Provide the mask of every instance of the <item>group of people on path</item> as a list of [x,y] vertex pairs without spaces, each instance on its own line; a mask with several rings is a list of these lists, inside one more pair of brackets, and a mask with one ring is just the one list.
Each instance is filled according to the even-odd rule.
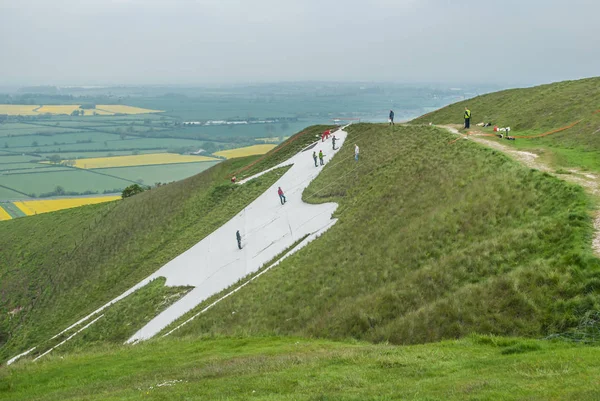
[[[321,149],[317,155],[317,151],[313,151],[313,156],[315,167],[324,166],[324,155]],[[286,198],[284,192],[281,187],[278,187],[278,195],[282,206],[286,203]],[[239,229],[236,232],[236,238],[239,250],[243,249],[242,248],[242,239]],[[328,138],[331,134],[331,130],[327,130],[321,135],[322,141]],[[359,157],[359,147],[355,143],[355,160],[358,161]],[[332,141],[333,150],[337,150],[336,145],[337,138],[333,134]],[[317,160],[320,160],[318,165]]]

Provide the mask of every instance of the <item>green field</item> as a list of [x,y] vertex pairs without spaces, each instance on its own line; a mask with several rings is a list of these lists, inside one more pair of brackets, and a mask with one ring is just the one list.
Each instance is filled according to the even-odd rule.
[[213,166],[220,162],[197,162],[193,163],[182,163],[163,165],[137,166],[133,167],[104,168],[92,170],[102,173],[149,185],[153,185],[157,182],[166,183],[183,179],[199,173]]
[[0,185],[28,194],[33,194],[38,195],[54,191],[57,186],[63,187],[66,192],[75,192],[82,193],[86,191],[98,191],[122,189],[131,184],[131,182],[126,180],[115,177],[111,177],[85,170],[77,169],[71,169],[64,171],[41,173],[0,175]]
[[[0,199],[7,200],[17,200],[30,198],[28,196],[14,191],[4,187],[0,186]],[[2,185],[1,182],[0,185]]]

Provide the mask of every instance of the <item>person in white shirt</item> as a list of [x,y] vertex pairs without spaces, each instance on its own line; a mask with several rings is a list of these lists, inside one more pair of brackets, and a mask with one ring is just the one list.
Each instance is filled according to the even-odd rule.
[[355,160],[358,161],[359,159],[359,149],[358,145],[355,144]]

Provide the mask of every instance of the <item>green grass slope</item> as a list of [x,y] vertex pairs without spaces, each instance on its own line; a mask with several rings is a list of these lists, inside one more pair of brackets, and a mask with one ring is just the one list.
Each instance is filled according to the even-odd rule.
[[[326,127],[316,126],[306,129],[290,138],[266,157],[251,157],[226,161],[200,174],[176,183],[156,188],[126,200],[45,214],[0,223],[0,362],[34,346],[39,346],[32,356],[40,354],[82,327],[78,326],[56,339],[48,341],[51,337],[120,294],[196,243],[222,225],[263,192],[282,174],[283,170],[272,172],[243,186],[232,185],[228,178],[242,169],[241,175],[247,175],[275,165],[296,153],[315,138]],[[152,317],[183,294],[182,289],[167,289],[155,284],[109,308],[99,322],[62,348],[67,349],[90,343],[117,343],[133,333]]]
[[85,207],[8,221],[0,223],[0,248],[2,252],[0,267],[1,318],[0,323],[0,361],[5,359],[52,336],[130,287],[219,227],[265,190],[283,172],[277,171],[263,177],[247,186],[236,186],[227,181],[227,174],[248,160],[235,160],[222,163],[204,173],[170,185],[154,189],[123,201]]
[[531,149],[539,149],[540,153],[547,152],[549,161],[560,167],[577,167],[600,171],[600,113],[596,113],[600,108],[600,78],[590,78],[574,81],[567,81],[520,89],[512,89],[484,95],[453,104],[415,119],[411,123],[424,124],[463,124],[464,107],[468,106],[472,112],[472,129],[478,122],[490,122],[501,127],[511,126],[511,135],[536,135],[566,126],[581,120],[581,122],[572,128],[545,137],[532,139],[518,139],[514,142],[505,140],[504,144]]
[[[428,127],[388,127],[384,125],[359,124],[351,126],[346,146],[303,193],[308,202],[339,202],[338,223],[321,237],[262,277],[223,301],[172,335],[182,336],[241,335],[296,335],[344,339],[349,337],[376,342],[417,343],[460,337],[474,332],[507,335],[539,336],[565,330],[576,325],[587,312],[599,308],[600,263],[591,253],[591,221],[588,215],[589,203],[583,190],[545,174],[525,168],[502,154],[468,141],[447,145],[453,136],[440,129]],[[357,163],[353,158],[353,143],[361,145],[361,160]]]
[[201,341],[191,338],[175,341],[156,341],[131,347],[101,348],[74,355],[54,356],[34,364],[21,363],[0,371],[0,398],[14,400],[262,400],[452,400],[565,400],[594,401],[600,399],[600,385],[596,379],[600,373],[600,348],[542,341],[473,336],[457,341],[401,347],[292,338],[212,339]]

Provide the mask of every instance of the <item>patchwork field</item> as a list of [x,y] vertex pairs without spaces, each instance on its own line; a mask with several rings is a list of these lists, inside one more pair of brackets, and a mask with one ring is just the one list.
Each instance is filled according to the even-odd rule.
[[10,220],[11,218],[11,217],[0,205],[0,221],[6,220]]
[[[13,202],[22,212],[29,216],[44,213],[87,205],[112,201],[120,199],[122,198],[119,196],[105,196],[101,197],[68,198],[62,199],[38,200]],[[2,219],[1,212],[0,213],[0,220]]]
[[261,145],[256,145],[245,147],[233,149],[226,150],[214,153],[215,155],[223,157],[227,159],[243,157],[254,155],[259,155],[264,154],[276,147],[276,145],[270,144],[265,144]]
[[89,158],[77,160],[75,166],[79,168],[88,169],[96,169],[116,167],[169,164],[197,162],[218,161],[216,158],[203,156],[183,155],[168,153],[156,153],[152,154],[122,156],[98,158]]

